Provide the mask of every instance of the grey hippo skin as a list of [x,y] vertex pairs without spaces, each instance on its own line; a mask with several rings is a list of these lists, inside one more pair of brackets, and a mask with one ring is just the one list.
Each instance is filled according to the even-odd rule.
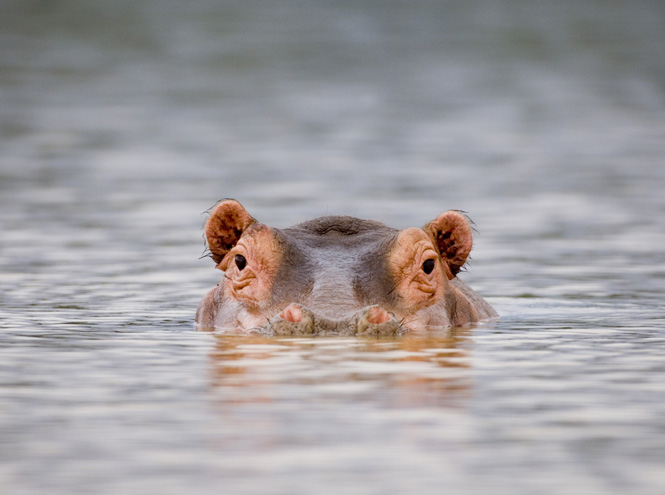
[[258,222],[236,200],[222,200],[212,209],[204,227],[209,250],[217,268],[224,272],[221,282],[207,294],[198,307],[196,321],[200,329],[229,329],[279,335],[354,335],[383,336],[400,335],[406,332],[463,325],[498,316],[489,304],[456,277],[466,261],[472,246],[472,234],[467,217],[456,211],[446,211],[422,228],[394,229],[379,222],[344,216],[326,216],[284,229],[272,228]]

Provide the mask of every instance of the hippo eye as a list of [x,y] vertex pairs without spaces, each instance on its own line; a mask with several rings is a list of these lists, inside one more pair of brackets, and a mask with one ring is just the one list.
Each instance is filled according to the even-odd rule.
[[245,267],[247,263],[246,259],[244,256],[240,255],[236,255],[235,257],[235,261],[236,265],[241,272]]
[[428,259],[423,263],[422,267],[423,271],[427,274],[431,274],[434,269],[435,265],[435,260],[433,259]]

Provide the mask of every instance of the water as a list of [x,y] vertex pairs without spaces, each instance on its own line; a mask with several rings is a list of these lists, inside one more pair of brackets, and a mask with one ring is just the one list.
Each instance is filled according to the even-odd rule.
[[[665,492],[665,345],[662,303],[665,291],[665,166],[665,10],[660,2],[559,2],[546,7],[529,2],[241,2],[72,2],[4,2],[0,31],[0,492],[16,494],[344,493],[657,494]],[[220,275],[202,254],[202,213],[222,196],[238,198],[256,218],[279,228],[323,214],[350,214],[402,227],[422,225],[450,207],[468,211],[478,230],[470,268],[462,277],[494,305],[502,319],[472,328],[393,339],[267,339],[197,332],[192,325],[195,306]]]

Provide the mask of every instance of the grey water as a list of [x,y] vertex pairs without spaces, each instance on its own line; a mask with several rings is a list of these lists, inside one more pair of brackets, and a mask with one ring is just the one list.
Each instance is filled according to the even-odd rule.
[[[15,494],[197,494],[201,493],[324,494],[658,494],[665,493],[665,45],[665,7],[661,1],[416,1],[193,1],[6,0],[0,16],[0,492]],[[391,339],[329,338],[278,339],[196,331],[192,321],[197,303],[222,275],[203,254],[202,229],[206,209],[223,197],[235,197],[259,220],[279,228],[326,213],[376,219],[398,228],[423,225],[447,209],[464,209],[477,225],[472,259],[462,278],[490,301],[502,318],[478,326]]]

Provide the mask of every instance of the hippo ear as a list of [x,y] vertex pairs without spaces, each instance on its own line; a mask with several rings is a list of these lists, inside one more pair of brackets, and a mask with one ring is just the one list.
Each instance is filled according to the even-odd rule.
[[468,220],[462,213],[452,210],[443,213],[434,220],[425,226],[423,230],[429,235],[448,269],[446,270],[448,278],[453,279],[460,270],[466,261],[470,253],[473,241],[471,228]]
[[215,263],[219,264],[227,253],[235,246],[245,230],[252,224],[256,222],[247,212],[241,204],[234,200],[227,199],[221,201],[212,208],[210,215],[205,224],[205,234],[210,252]]

